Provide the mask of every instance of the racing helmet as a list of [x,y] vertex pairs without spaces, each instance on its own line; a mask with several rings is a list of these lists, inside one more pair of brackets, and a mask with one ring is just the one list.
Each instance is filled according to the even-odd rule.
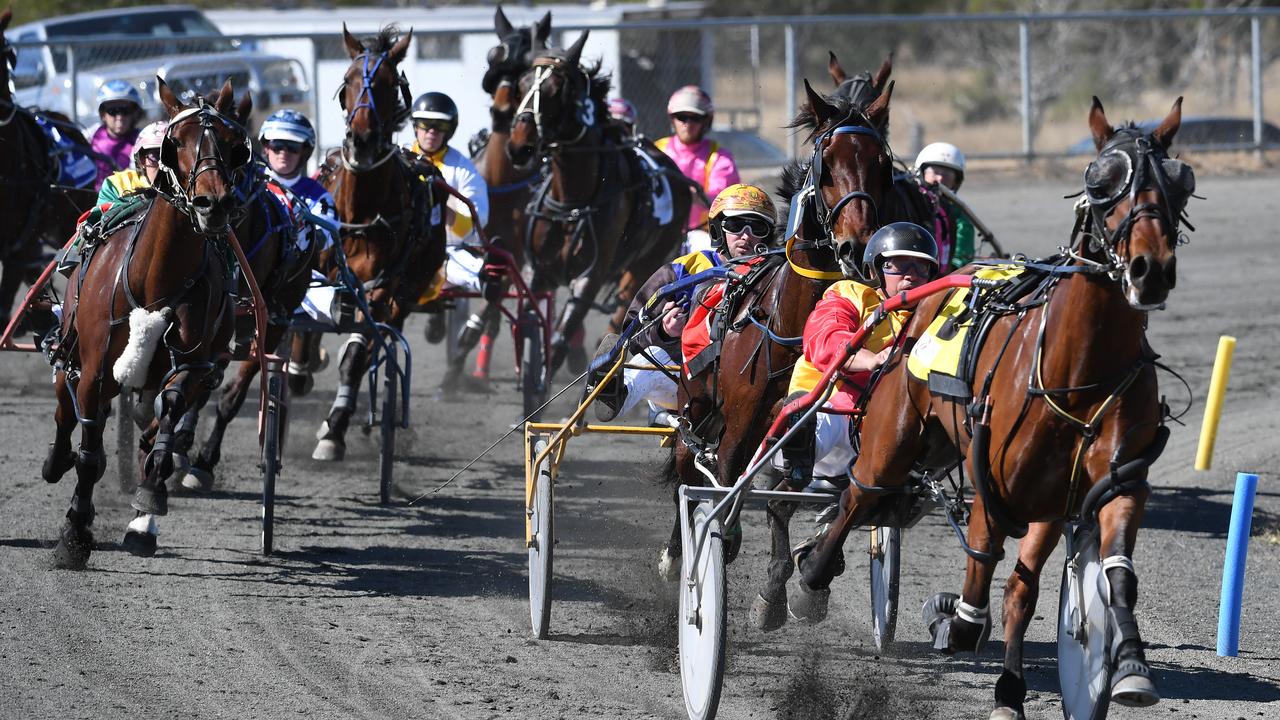
[[163,143],[168,125],[168,120],[159,120],[148,124],[141,129],[134,145],[131,153],[135,170],[141,173],[145,171],[141,162],[142,152],[148,150],[159,150]]
[[925,228],[911,222],[897,222],[886,225],[875,232],[868,242],[864,251],[861,271],[865,282],[874,287],[884,287],[883,265],[886,260],[893,257],[909,257],[922,259],[931,263],[935,276],[939,268],[937,244],[932,234]]
[[767,243],[771,241],[777,221],[776,210],[773,202],[766,191],[755,186],[740,183],[729,186],[719,193],[713,201],[708,214],[710,232],[717,246],[723,249],[725,245],[724,219],[729,217],[750,216],[762,219],[768,223],[769,231],[762,241]]
[[636,110],[633,104],[624,98],[616,97],[609,100],[608,109],[611,118],[631,126],[635,125],[637,115]]
[[706,92],[696,85],[687,85],[676,90],[671,96],[667,105],[667,115],[670,116],[679,113],[692,113],[709,117],[714,115],[714,106],[710,97]]
[[259,141],[263,143],[273,140],[285,140],[300,143],[310,148],[314,148],[316,144],[316,134],[312,123],[301,113],[292,109],[283,109],[275,112],[264,121],[259,131]]
[[411,114],[413,121],[426,120],[435,120],[447,122],[448,126],[445,139],[446,144],[450,140],[457,129],[459,114],[455,103],[448,95],[438,92],[429,92],[419,96],[413,103]]
[[917,156],[915,163],[916,173],[922,172],[926,165],[932,165],[949,168],[957,172],[959,180],[963,181],[965,170],[965,157],[958,147],[950,143],[942,142],[935,142],[924,147]]
[[97,94],[97,108],[100,115],[104,104],[114,102],[131,102],[141,113],[142,105],[141,96],[136,88],[124,80],[115,79],[108,81],[99,87]]

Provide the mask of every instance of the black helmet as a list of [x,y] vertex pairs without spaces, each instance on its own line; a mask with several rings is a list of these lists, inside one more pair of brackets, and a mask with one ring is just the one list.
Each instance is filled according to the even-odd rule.
[[896,222],[885,226],[875,232],[869,240],[864,252],[861,270],[866,282],[877,287],[883,287],[884,280],[881,269],[886,258],[903,256],[924,259],[931,263],[936,274],[938,267],[938,250],[936,242],[931,233],[923,227],[909,222]]
[[412,117],[413,121],[426,120],[442,120],[448,122],[449,128],[446,133],[446,143],[452,137],[457,128],[458,122],[458,110],[456,104],[448,95],[438,92],[428,92],[418,97],[415,101],[412,108]]

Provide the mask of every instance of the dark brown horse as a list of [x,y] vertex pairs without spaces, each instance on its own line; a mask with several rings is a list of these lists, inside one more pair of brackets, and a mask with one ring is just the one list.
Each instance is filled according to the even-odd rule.
[[[526,210],[540,175],[536,169],[515,167],[507,151],[518,98],[518,80],[531,66],[534,53],[545,50],[551,30],[551,16],[548,11],[535,25],[518,29],[513,27],[499,6],[495,12],[495,31],[501,43],[489,51],[489,66],[482,80],[482,87],[491,97],[491,125],[483,146],[474,153],[473,160],[488,188],[489,202],[489,219],[485,229],[487,237],[511,253],[518,268],[523,265]],[[487,302],[482,311],[472,314],[457,340],[457,351],[451,359],[440,387],[447,391],[461,387],[460,379],[469,353],[480,342],[482,347],[476,361],[476,377],[488,379],[492,345],[500,328],[502,316],[500,302]],[[507,289],[510,283],[504,283],[503,295]]]
[[[0,326],[8,324],[17,290],[23,282],[32,282],[44,265],[44,255],[48,249],[61,247],[73,233],[78,215],[91,205],[96,195],[93,190],[70,187],[60,182],[59,162],[52,151],[49,140],[31,112],[15,103],[10,91],[11,73],[16,62],[16,50],[5,41],[4,32],[10,23],[11,9],[0,12],[0,164],[0,225],[4,230],[0,238]],[[76,126],[64,117],[55,113],[43,113],[48,120],[57,124],[59,131],[88,151],[88,144]]]
[[[125,546],[138,554],[154,553],[152,516],[167,514],[167,497],[163,479],[172,471],[171,445],[175,428],[200,387],[216,374],[216,357],[226,349],[234,321],[234,288],[229,283],[234,262],[228,238],[232,216],[242,202],[253,154],[243,123],[251,109],[247,94],[232,116],[232,89],[228,81],[211,105],[201,98],[197,107],[184,106],[161,79],[158,87],[160,100],[171,120],[161,152],[161,168],[148,209],[96,243],[86,245],[80,271],[69,285],[61,339],[56,353],[57,431],[41,472],[48,482],[57,482],[71,467],[77,470],[77,484],[54,557],[61,567],[84,567],[92,549],[93,491],[106,466],[101,437],[112,399],[126,386],[157,393],[160,410],[140,442],[141,479],[132,502],[139,514],[126,537]],[[79,452],[71,451],[71,433],[78,423],[82,431]]]
[[[609,80],[596,69],[579,65],[586,32],[567,50],[550,50],[540,53],[520,81],[521,102],[517,109],[508,149],[518,167],[527,167],[544,157],[550,165],[550,177],[539,187],[530,206],[525,248],[533,269],[533,291],[540,291],[568,285],[571,294],[556,324],[546,378],[547,382],[568,355],[570,339],[580,331],[583,319],[602,287],[627,271],[643,279],[673,255],[683,238],[690,199],[686,193],[672,192],[673,217],[663,226],[652,216],[651,181],[635,153],[606,120]],[[673,163],[662,157],[664,172],[678,174]]]
[[[993,315],[993,326],[975,364],[972,410],[932,394],[926,385],[908,378],[904,362],[893,365],[868,403],[853,478],[874,489],[906,486],[913,471],[947,466],[963,456],[976,494],[968,528],[968,545],[985,560],[969,558],[962,594],[933,600],[935,647],[946,653],[979,650],[989,627],[990,582],[1006,537],[1024,535],[1004,596],[1005,664],[996,688],[994,718],[1021,718],[1026,686],[1022,667],[1023,637],[1037,605],[1039,579],[1066,521],[1096,522],[1100,530],[1099,558],[1110,589],[1106,612],[1112,635],[1110,697],[1121,704],[1144,706],[1158,701],[1133,611],[1137,598],[1137,578],[1131,559],[1149,491],[1145,474],[1167,437],[1152,351],[1144,334],[1150,310],[1162,307],[1174,284],[1180,220],[1195,183],[1191,168],[1165,154],[1181,123],[1181,98],[1156,130],[1146,133],[1131,125],[1113,129],[1096,97],[1088,121],[1099,155],[1086,174],[1088,204],[1079,208],[1071,252],[1058,262],[1070,270],[1045,271],[1044,289],[1021,309]],[[876,494],[853,486],[842,495],[837,519],[796,553],[801,583],[809,590],[825,589],[839,570],[839,549],[854,526],[892,523],[901,513],[900,495]],[[908,349],[933,319],[947,298],[936,296],[922,302],[908,328]],[[803,600],[808,592],[792,596],[792,611],[804,616]]]
[[[437,274],[445,259],[445,226],[432,180],[439,176],[433,165],[409,160],[394,143],[394,134],[409,116],[409,84],[396,67],[405,58],[411,34],[399,35],[394,27],[386,27],[366,46],[343,28],[343,39],[352,62],[345,75],[338,99],[346,114],[347,130],[341,151],[329,157],[321,171],[321,183],[332,193],[341,225],[340,238],[351,269],[364,286],[375,321],[401,328],[410,309]],[[345,434],[355,407],[356,391],[369,361],[373,337],[367,335],[364,342],[347,341],[340,357],[340,384],[336,400],[320,432],[313,459],[337,462],[345,456]],[[294,352],[304,364],[313,345],[299,342]],[[332,279],[338,270],[322,258],[322,267],[328,267]]]

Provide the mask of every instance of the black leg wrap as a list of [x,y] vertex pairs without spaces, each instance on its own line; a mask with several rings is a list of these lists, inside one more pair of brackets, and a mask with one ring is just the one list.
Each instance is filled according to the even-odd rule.
[[845,572],[845,562],[842,548],[835,549],[827,563],[821,564],[813,552],[821,539],[828,534],[831,526],[823,526],[814,536],[794,548],[792,554],[796,567],[800,574],[800,581],[808,588],[814,590],[826,590],[834,579]]
[[1027,686],[1024,678],[1019,677],[1006,668],[997,681],[995,688],[995,695],[996,707],[1001,707],[1013,709],[1017,717],[1024,717],[1024,706],[1027,690]]
[[1129,675],[1135,674],[1150,678],[1150,671],[1146,659],[1136,619],[1132,611],[1128,608],[1111,605],[1107,610],[1113,638],[1111,650],[1115,668],[1113,679],[1117,680]]
[[137,488],[131,505],[134,509],[144,513],[163,516],[167,514],[167,490],[164,482],[156,483],[155,488],[148,488],[142,485]]
[[101,452],[92,452],[81,449],[76,455],[75,464],[77,469],[77,473],[82,478],[86,476],[91,477],[94,483],[101,479],[105,472],[106,466],[105,455]]

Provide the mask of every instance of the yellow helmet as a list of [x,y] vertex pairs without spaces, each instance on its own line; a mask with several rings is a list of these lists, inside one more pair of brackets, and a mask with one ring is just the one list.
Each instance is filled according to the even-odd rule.
[[739,183],[727,187],[716,196],[709,211],[709,218],[714,221],[722,216],[756,215],[775,225],[777,220],[775,207],[767,192],[758,187]]

